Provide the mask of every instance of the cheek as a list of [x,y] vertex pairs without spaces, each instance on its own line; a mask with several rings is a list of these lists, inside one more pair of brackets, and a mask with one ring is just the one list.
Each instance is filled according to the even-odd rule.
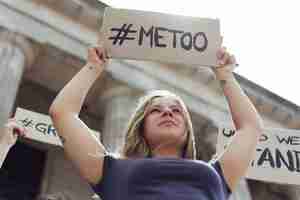
[[186,119],[182,116],[178,116],[178,121],[180,121],[181,126],[180,124],[181,129],[187,130],[185,129],[188,127],[187,124],[187,120],[184,120]]
[[182,129],[180,131],[184,137],[183,136],[184,140],[184,142],[187,138],[187,131],[188,133],[187,127],[184,123],[183,126],[182,125],[180,129]]
[[144,120],[143,127],[143,133],[144,137],[149,138],[149,136],[151,136],[154,128],[153,123],[153,119],[152,119],[148,117],[149,118],[145,118]]

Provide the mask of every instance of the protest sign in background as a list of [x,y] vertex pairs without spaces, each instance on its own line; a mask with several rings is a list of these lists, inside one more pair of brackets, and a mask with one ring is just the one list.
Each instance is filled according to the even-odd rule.
[[219,21],[215,19],[200,18],[172,15],[164,14],[160,13],[121,9],[117,9],[106,7],[103,19],[103,22],[100,34],[101,39],[110,56],[114,58],[120,58],[142,60],[149,60],[173,63],[180,63],[188,65],[217,66],[216,52],[221,44]]
[[[18,123],[22,125],[28,129],[28,131],[26,135],[26,138],[45,143],[58,146],[62,146],[62,143],[58,135],[56,130],[53,126],[51,118],[47,115],[42,114],[30,111],[25,109],[19,108],[17,108],[16,112],[15,117]],[[99,140],[99,132],[93,131],[92,132]]]
[[[270,129],[264,129],[263,133],[260,138],[256,150],[256,154],[252,161],[247,173],[246,177],[251,179],[288,184],[293,184],[300,185],[300,130],[284,129]],[[226,127],[220,127],[219,131],[217,149],[217,154],[221,155],[226,148],[234,137],[236,131],[230,128]]]

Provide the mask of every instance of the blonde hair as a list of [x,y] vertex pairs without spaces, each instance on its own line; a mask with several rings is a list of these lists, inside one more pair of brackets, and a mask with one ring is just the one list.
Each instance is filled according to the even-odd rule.
[[145,114],[146,107],[156,98],[163,97],[171,97],[177,100],[183,109],[187,124],[187,141],[185,145],[182,153],[182,157],[190,159],[196,159],[196,155],[194,134],[190,115],[184,103],[180,97],[166,90],[151,90],[146,95],[139,99],[138,104],[129,121],[126,129],[125,136],[125,144],[123,149],[122,156],[126,158],[132,157],[133,158],[143,157],[147,157],[151,156],[151,150],[144,137],[143,136],[142,131]]

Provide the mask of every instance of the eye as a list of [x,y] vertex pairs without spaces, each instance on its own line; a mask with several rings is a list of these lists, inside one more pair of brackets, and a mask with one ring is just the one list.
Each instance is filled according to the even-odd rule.
[[160,113],[160,110],[158,108],[154,108],[149,112],[152,113]]
[[175,113],[181,113],[181,110],[178,108],[174,108],[171,110]]

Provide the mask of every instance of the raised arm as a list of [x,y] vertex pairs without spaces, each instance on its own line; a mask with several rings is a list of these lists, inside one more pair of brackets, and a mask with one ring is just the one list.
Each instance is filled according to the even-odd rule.
[[220,67],[215,69],[215,74],[220,83],[229,106],[232,117],[236,130],[236,135],[226,152],[220,157],[220,162],[225,178],[231,189],[235,188],[239,182],[240,178],[244,176],[254,155],[259,137],[262,132],[262,121],[254,106],[240,87],[233,74],[233,67],[235,64],[235,59],[227,52],[225,48],[223,48],[218,51],[217,56],[219,61]]
[[[90,130],[78,117],[85,98],[89,90],[93,84],[102,73],[107,59],[104,49],[99,47],[95,47],[88,50],[88,62],[67,84],[59,93],[52,104],[49,110],[49,113],[52,119],[54,125],[63,141],[64,150],[66,154],[79,170],[81,176],[91,183],[96,183],[100,181],[102,177],[103,155],[105,152],[105,148],[93,135]],[[92,156],[90,155],[100,155],[98,156]]]

